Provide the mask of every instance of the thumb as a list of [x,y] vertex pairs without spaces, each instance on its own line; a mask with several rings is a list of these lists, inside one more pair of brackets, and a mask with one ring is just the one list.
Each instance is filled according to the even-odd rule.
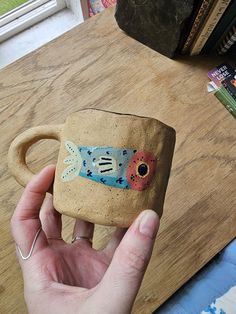
[[151,257],[153,247],[155,239],[159,226],[159,219],[156,213],[151,210],[144,210],[137,218],[128,230],[120,243],[114,255],[111,263],[101,282],[99,293],[101,293],[100,300],[102,299],[108,304],[104,306],[109,308],[109,303],[112,308],[119,309],[119,313],[130,313],[134,301],[139,289],[148,264]]

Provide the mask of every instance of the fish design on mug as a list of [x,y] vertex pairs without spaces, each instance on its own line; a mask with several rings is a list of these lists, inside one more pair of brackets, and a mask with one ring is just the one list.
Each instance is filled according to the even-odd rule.
[[94,147],[76,146],[72,141],[65,141],[65,148],[71,154],[63,160],[65,164],[69,165],[62,173],[61,178],[64,183],[72,180],[79,176],[89,179],[102,184],[118,188],[131,189],[141,191],[147,188],[152,181],[156,171],[156,166],[157,160],[154,154],[150,152],[138,151],[133,149],[108,147]]

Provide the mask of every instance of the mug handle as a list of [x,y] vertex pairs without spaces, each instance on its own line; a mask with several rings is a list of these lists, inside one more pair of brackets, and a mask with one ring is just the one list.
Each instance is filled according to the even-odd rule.
[[54,139],[60,141],[61,137],[61,131],[63,127],[63,124],[60,125],[46,125],[34,127],[27,130],[22,133],[14,139],[10,146],[8,154],[8,166],[11,173],[15,178],[22,186],[26,186],[31,179],[34,175],[34,174],[28,167],[26,163],[26,153],[30,146],[42,139]]

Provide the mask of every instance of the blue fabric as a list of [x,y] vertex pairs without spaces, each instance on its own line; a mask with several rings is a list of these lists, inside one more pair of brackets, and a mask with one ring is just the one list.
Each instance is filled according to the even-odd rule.
[[195,276],[174,295],[162,306],[154,314],[198,314],[202,311],[217,298],[226,293],[231,287],[236,285],[236,238],[216,257]]

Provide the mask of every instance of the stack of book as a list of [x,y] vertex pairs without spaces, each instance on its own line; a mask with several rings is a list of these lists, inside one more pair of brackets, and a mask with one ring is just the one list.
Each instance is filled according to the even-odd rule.
[[[154,0],[150,1],[144,0],[134,0],[130,1],[122,0],[81,0],[82,7],[86,8],[84,16],[86,18],[92,16],[117,3],[117,18],[119,14],[119,26],[131,36],[152,48],[170,57],[174,57],[177,54],[193,55],[214,53],[221,54],[236,54],[236,0],[187,0],[180,2],[173,0],[164,1],[160,0]],[[176,34],[176,44],[170,45],[166,48],[166,35],[167,31]],[[169,18],[164,22],[161,17],[166,16]],[[190,12],[185,14],[181,15],[181,11]],[[166,12],[166,7],[168,7],[168,15]],[[179,32],[175,29],[179,26]]]
[[215,96],[219,99],[229,112],[236,118],[236,71],[228,64],[222,64],[220,65],[208,72],[208,76],[211,81],[208,85],[208,91],[210,92],[214,92]]
[[197,4],[186,32],[183,37],[182,42],[178,49],[181,54],[193,55],[206,54],[214,52],[218,54],[236,54],[236,0],[196,0]]

